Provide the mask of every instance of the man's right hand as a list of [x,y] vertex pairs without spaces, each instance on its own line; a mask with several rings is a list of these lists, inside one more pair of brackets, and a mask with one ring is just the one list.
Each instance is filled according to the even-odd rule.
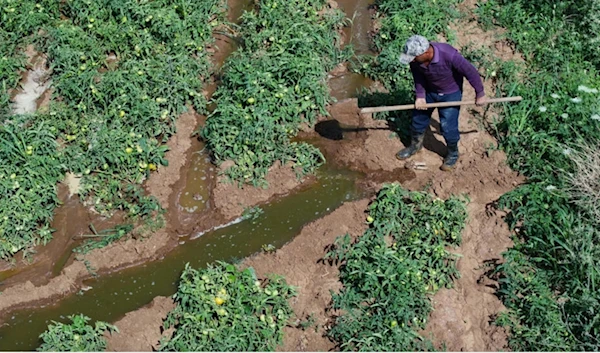
[[426,105],[426,99],[422,98],[417,98],[415,101],[415,109],[420,110],[425,110],[427,109],[425,105]]

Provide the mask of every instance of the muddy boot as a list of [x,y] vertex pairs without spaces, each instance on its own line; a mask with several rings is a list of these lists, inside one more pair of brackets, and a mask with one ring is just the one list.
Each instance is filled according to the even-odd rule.
[[446,171],[450,171],[454,169],[459,158],[458,146],[457,144],[447,145],[448,152],[447,155],[444,159],[443,165],[441,166],[441,170]]
[[396,158],[400,160],[404,160],[412,156],[421,150],[423,146],[424,137],[424,133],[422,134],[412,134],[411,142],[410,146],[407,147],[401,150],[396,154]]

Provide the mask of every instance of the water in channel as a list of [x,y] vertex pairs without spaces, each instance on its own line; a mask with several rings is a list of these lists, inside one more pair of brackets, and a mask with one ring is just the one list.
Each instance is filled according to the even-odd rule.
[[[370,39],[368,34],[371,27],[371,15],[369,7],[375,0],[337,0],[339,7],[351,21],[350,25],[344,28],[344,35],[346,39],[346,45],[352,45],[356,56],[367,55],[375,55],[370,46]],[[339,101],[344,99],[357,97],[357,93],[363,88],[369,88],[374,82],[368,78],[361,74],[350,71],[348,71],[341,74],[330,77],[328,81],[332,97]]]
[[151,301],[155,296],[166,296],[174,294],[180,274],[187,262],[197,269],[218,260],[226,260],[241,259],[261,250],[262,245],[271,244],[278,248],[295,237],[306,223],[319,218],[332,211],[344,202],[362,197],[353,180],[357,177],[352,173],[324,168],[319,172],[317,182],[306,189],[263,207],[264,213],[255,220],[249,220],[205,234],[194,240],[185,239],[186,243],[169,253],[161,260],[121,271],[115,274],[86,282],[91,289],[69,297],[59,302],[57,306],[45,307],[22,311],[7,319],[4,326],[0,328],[0,350],[18,351],[23,350],[33,350],[40,345],[38,336],[45,330],[52,320],[65,321],[68,315],[82,313],[96,320],[115,322],[127,312],[135,310]]

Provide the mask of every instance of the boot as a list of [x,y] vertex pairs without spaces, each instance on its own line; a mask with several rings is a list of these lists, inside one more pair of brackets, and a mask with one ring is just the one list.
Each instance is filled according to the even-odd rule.
[[420,134],[413,133],[411,139],[411,145],[399,151],[396,156],[399,160],[403,160],[407,159],[415,154],[421,150],[423,146],[424,137],[424,133]]
[[449,144],[447,147],[448,151],[447,155],[444,159],[443,165],[441,166],[441,170],[446,171],[450,171],[454,169],[459,158],[458,146],[457,142],[456,144]]

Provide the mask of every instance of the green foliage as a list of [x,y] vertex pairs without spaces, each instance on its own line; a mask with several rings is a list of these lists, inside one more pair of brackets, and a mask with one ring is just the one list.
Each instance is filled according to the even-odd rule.
[[317,114],[326,114],[325,107],[330,98],[326,82],[327,72],[349,55],[348,51],[339,50],[339,36],[337,31],[342,25],[344,16],[341,11],[325,10],[326,1],[316,0],[273,1],[265,0],[257,2],[257,12],[246,12],[242,17],[241,31],[242,47],[231,56],[224,66],[220,84],[213,98],[217,108],[209,116],[201,133],[217,164],[230,159],[236,163],[225,171],[232,181],[264,185],[264,176],[275,161],[291,162],[299,175],[313,172],[325,160],[316,146],[290,141],[297,133],[301,123],[314,123]]
[[88,240],[81,245],[72,250],[76,253],[86,254],[95,249],[102,248],[112,243],[117,241],[122,238],[133,230],[133,225],[129,224],[125,224],[123,225],[119,225],[112,229],[108,229],[98,232],[95,231],[95,228],[91,227],[94,233],[95,234],[88,236],[91,238],[100,238],[96,240],[92,239]]
[[597,259],[600,254],[600,233],[595,225],[589,223],[589,218],[573,210],[566,194],[535,183],[517,189],[501,198],[500,207],[514,210],[507,218],[512,229],[518,228],[521,239],[516,239],[515,246],[504,254],[505,262],[495,270],[502,275],[500,293],[505,304],[509,309],[498,322],[511,328],[511,349],[518,350],[593,351],[599,349],[597,338],[600,331],[600,299],[598,293],[600,269]]
[[202,270],[196,270],[187,265],[181,276],[178,291],[174,296],[177,306],[168,316],[165,321],[165,328],[175,327],[172,338],[161,343],[161,351],[273,351],[282,340],[283,330],[292,314],[288,301],[295,293],[294,289],[286,284],[284,278],[276,277],[261,281],[258,280],[252,267],[241,271],[231,264],[220,262]]
[[[174,132],[176,118],[191,106],[203,113],[206,102],[201,92],[204,80],[210,73],[210,61],[206,46],[212,43],[212,32],[221,21],[224,11],[224,2],[220,0],[159,0],[155,1],[115,0],[70,0],[64,1],[0,0],[0,122],[8,124],[0,133],[9,143],[2,152],[2,190],[8,187],[10,197],[1,200],[0,216],[5,216],[0,241],[0,257],[7,257],[24,248],[50,239],[49,223],[56,203],[56,183],[67,171],[82,176],[80,195],[84,202],[106,217],[120,210],[132,219],[150,219],[158,214],[160,207],[155,198],[147,196],[141,186],[142,182],[162,165],[167,165],[165,143]],[[16,88],[25,65],[23,47],[33,41],[38,45],[37,49],[47,55],[53,84],[53,101],[47,110],[28,117],[15,117],[10,114],[8,90]],[[18,190],[7,177],[15,173],[22,187]],[[27,146],[32,146],[31,155],[25,155]],[[9,137],[9,130],[18,137]]]
[[1,196],[0,201],[0,258],[7,259],[13,256],[16,252],[40,243],[45,243],[51,239],[51,231],[49,224],[53,217],[53,210],[59,201],[56,195],[56,183],[63,178],[64,168],[58,157],[56,135],[49,131],[48,125],[43,122],[32,124],[17,120],[0,125],[0,192]]
[[212,41],[211,34],[223,9],[219,0],[174,2],[168,0],[148,2],[103,0],[95,2],[73,0],[67,2],[61,10],[69,19],[48,30],[45,47],[53,74],[55,95],[63,98],[63,103],[52,106],[53,122],[66,145],[64,153],[70,170],[84,175],[82,197],[90,201],[103,214],[115,209],[126,209],[130,215],[146,215],[158,209],[158,205],[139,205],[150,202],[144,195],[138,202],[139,193],[130,186],[139,184],[158,166],[168,164],[164,157],[167,147],[163,144],[174,132],[174,121],[190,104],[203,111],[205,103],[202,93],[202,78],[209,74],[209,57],[204,47]]
[[334,248],[326,257],[343,262],[340,271],[340,279],[344,287],[340,294],[333,294],[333,307],[344,312],[337,319],[329,334],[340,346],[341,350],[376,351],[402,351],[430,350],[434,347],[417,333],[424,328],[432,306],[428,295],[433,295],[441,286],[450,287],[453,279],[459,276],[455,265],[458,256],[445,249],[449,246],[459,246],[461,239],[460,234],[464,226],[467,215],[464,201],[455,197],[446,200],[434,199],[425,192],[409,192],[397,184],[391,184],[383,187],[369,207],[368,221],[370,228],[352,244],[349,235],[337,239]]
[[83,351],[87,352],[92,351],[104,351],[106,348],[106,341],[103,336],[106,331],[113,332],[119,332],[115,326],[104,322],[98,321],[92,326],[87,324],[91,319],[81,314],[68,317],[73,322],[70,324],[64,324],[59,322],[51,321],[54,323],[48,326],[48,330],[40,335],[43,342],[37,351],[63,352],[70,351]]
[[598,34],[590,32],[590,20],[597,18],[597,2],[572,1],[568,2],[491,0],[479,5],[478,11],[481,23],[489,27],[497,24],[507,28],[507,36],[526,60],[522,65],[504,64],[482,57],[498,67],[497,86],[501,94],[524,96],[523,103],[505,106],[502,118],[495,126],[495,133],[513,168],[529,177],[529,183],[503,196],[499,206],[512,210],[508,217],[509,226],[517,231],[516,245],[504,254],[505,261],[495,269],[501,282],[500,294],[508,310],[499,317],[498,323],[510,329],[510,346],[512,350],[595,351],[600,349],[600,294],[600,267],[597,260],[600,252],[600,238],[597,225],[585,210],[580,208],[566,191],[569,185],[568,174],[575,172],[572,156],[584,142],[597,141],[600,137],[600,123],[598,93],[599,85],[597,46],[589,46],[590,40],[596,40]]
[[[379,31],[373,35],[373,44],[376,50],[380,52],[376,58],[363,57],[357,69],[371,77],[383,83],[388,90],[392,91],[414,92],[413,80],[407,65],[402,65],[399,60],[406,39],[415,34],[420,34],[433,41],[437,40],[438,35],[444,35],[447,39],[450,35],[448,24],[459,15],[456,6],[460,1],[454,0],[441,0],[436,2],[412,0],[406,1],[384,0],[377,0],[375,4],[377,12],[376,20],[380,25]],[[403,98],[408,101],[413,99],[412,93]]]

